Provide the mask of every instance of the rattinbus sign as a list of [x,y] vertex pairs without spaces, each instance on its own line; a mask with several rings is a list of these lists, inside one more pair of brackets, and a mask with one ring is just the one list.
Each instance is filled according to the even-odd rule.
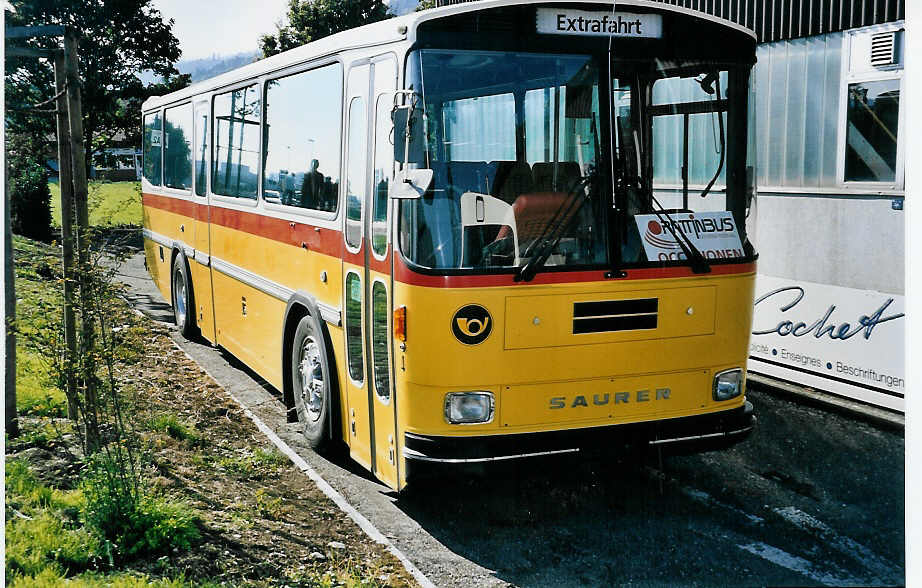
[[570,9],[538,8],[536,17],[537,33],[546,34],[592,35],[603,36],[645,38],[662,38],[662,17],[658,14],[641,14],[605,11],[587,11]]
[[737,228],[732,215],[729,211],[707,212],[636,215],[635,220],[648,261],[665,261],[686,259],[678,238],[686,238],[707,259],[720,259],[740,257],[744,255]]

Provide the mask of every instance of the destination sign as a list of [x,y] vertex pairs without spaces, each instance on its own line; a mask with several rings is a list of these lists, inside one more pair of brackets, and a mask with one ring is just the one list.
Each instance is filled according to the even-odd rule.
[[644,14],[604,11],[588,11],[560,8],[538,8],[536,18],[537,32],[544,34],[556,34],[625,37],[632,38],[662,38],[662,16],[657,14]]

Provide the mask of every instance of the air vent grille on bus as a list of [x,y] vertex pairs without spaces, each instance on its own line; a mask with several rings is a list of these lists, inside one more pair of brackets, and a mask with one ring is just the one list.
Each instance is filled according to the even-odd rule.
[[896,33],[894,30],[889,32],[873,34],[871,41],[870,64],[877,67],[892,65],[896,63],[896,53],[895,49]]
[[631,330],[648,330],[657,328],[658,312],[658,299],[654,298],[582,302],[574,302],[573,321],[573,334],[579,334],[609,332]]
[[440,31],[456,33],[534,34],[534,18],[523,18],[521,11],[509,9],[500,9],[474,13],[467,13],[425,22],[423,28],[429,31]]

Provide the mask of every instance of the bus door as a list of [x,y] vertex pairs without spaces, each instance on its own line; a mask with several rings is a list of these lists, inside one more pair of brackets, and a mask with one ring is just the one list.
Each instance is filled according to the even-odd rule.
[[210,267],[210,208],[208,200],[209,134],[208,124],[210,116],[209,100],[194,102],[193,138],[191,144],[193,149],[194,171],[194,233],[191,244],[195,251],[194,259],[188,259],[194,288],[196,323],[203,337],[209,341],[215,342],[215,326],[213,309],[212,282]]
[[346,249],[343,266],[347,370],[345,381],[347,404],[347,425],[352,457],[370,468],[377,477],[393,487],[397,485],[397,444],[390,355],[391,279],[391,245],[389,237],[389,215],[388,184],[393,178],[393,147],[390,141],[391,113],[397,74],[395,57],[389,55],[352,68],[348,78],[346,152],[346,208],[344,234]]

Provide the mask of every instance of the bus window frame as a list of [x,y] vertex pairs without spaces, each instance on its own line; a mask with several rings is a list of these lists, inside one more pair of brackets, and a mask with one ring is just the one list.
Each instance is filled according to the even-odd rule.
[[[161,140],[161,176],[162,182],[158,187],[165,193],[182,198],[187,200],[191,200],[190,196],[194,195],[195,160],[193,156],[191,165],[193,182],[188,189],[181,189],[167,186],[163,180],[163,176],[165,171],[165,146],[166,140]],[[188,99],[167,105],[161,108],[162,116],[162,122],[164,137],[166,132],[166,111],[188,105],[192,106],[192,113],[191,122],[193,126],[193,135],[194,133],[194,124],[195,120],[193,99]]]
[[192,170],[193,175],[192,192],[194,197],[207,200],[210,196],[211,178],[211,131],[210,127],[212,119],[212,109],[211,96],[207,94],[192,96],[191,102],[193,111],[193,133],[197,135],[198,127],[197,122],[196,111],[197,107],[203,106],[207,109],[206,124],[210,126],[206,130],[206,135],[205,139],[206,143],[206,159],[205,163],[206,167],[204,191],[199,195],[196,169],[197,157],[193,151]]
[[262,138],[262,130],[264,123],[262,102],[264,102],[261,87],[262,76],[254,78],[248,78],[241,82],[215,89],[208,94],[209,107],[209,121],[211,125],[209,136],[209,151],[210,155],[209,162],[208,198],[218,202],[236,205],[251,209],[256,209],[262,199],[262,187],[261,183],[262,171],[262,159],[263,147],[260,143],[257,164],[257,193],[255,198],[249,198],[225,195],[213,191],[213,175],[215,171],[214,166],[216,161],[214,152],[216,148],[215,135],[216,131],[214,101],[218,96],[251,86],[255,86],[261,103],[260,114],[260,131],[259,136],[261,144]]
[[[400,83],[400,57],[393,51],[374,57],[371,62],[373,100],[369,101],[369,106],[374,114],[372,133],[370,167],[371,174],[368,179],[373,183],[375,166],[375,156],[378,144],[378,101],[384,96],[390,96],[391,103]],[[370,251],[373,258],[378,261],[385,261],[392,250],[392,231],[395,224],[392,220],[395,213],[389,195],[386,200],[385,209],[385,246],[383,254],[378,255],[373,245],[374,232],[373,228],[376,197],[375,186],[371,185],[367,188],[371,206],[368,212],[368,234]],[[377,63],[391,61],[394,67],[393,89],[377,92],[375,88],[377,78],[376,69]],[[399,163],[391,156],[391,173],[390,182],[394,181]],[[388,136],[393,133],[393,124],[391,124]]]
[[146,131],[146,126],[145,119],[149,116],[160,116],[161,124],[161,133],[164,131],[164,107],[158,107],[142,113],[142,117],[141,135],[142,139],[141,152],[141,168],[142,172],[141,177],[142,192],[144,187],[160,189],[164,189],[163,180],[163,142],[161,134],[160,155],[160,184],[154,184],[150,182],[143,172],[146,161],[146,157],[144,147],[144,134]]
[[[365,277],[356,268],[350,268],[343,272],[343,308],[342,312],[343,320],[343,338],[345,345],[345,365],[347,377],[353,386],[360,389],[364,387],[368,377],[368,369],[367,358],[365,354],[366,348],[366,296]],[[361,364],[358,371],[362,376],[362,381],[355,380],[352,375],[353,368],[352,363],[353,359],[349,349],[349,343],[350,339],[347,326],[349,289],[348,280],[350,275],[354,275],[359,281],[359,290],[360,294],[358,322],[360,326],[360,332],[358,338],[360,343],[359,347],[361,352],[360,358]]]
[[[371,374],[371,383],[374,389],[373,394],[381,404],[385,406],[390,405],[396,390],[394,383],[394,369],[392,348],[393,342],[392,309],[392,292],[388,280],[376,275],[371,281],[369,290],[370,294],[369,306],[371,311],[369,319],[370,360]],[[388,382],[387,380],[388,398],[383,398],[377,389],[377,368],[375,360],[374,321],[374,286],[377,282],[383,285],[387,310],[385,314],[386,326],[385,336],[386,342],[385,346],[387,355],[386,360]]]
[[[341,144],[343,156],[341,163],[343,174],[341,181],[341,196],[343,215],[341,226],[343,243],[346,251],[354,255],[360,253],[365,243],[366,202],[368,195],[368,176],[369,152],[372,146],[368,144],[369,129],[368,125],[369,103],[367,86],[364,93],[353,96],[348,96],[348,76],[346,76],[343,99],[344,103],[343,114],[345,122],[343,128],[343,140]],[[356,220],[360,228],[358,245],[353,247],[347,236],[348,229],[347,225],[350,221],[348,217],[348,194],[349,152],[351,145],[348,136],[350,132],[352,119],[349,113],[355,100],[362,100],[364,108],[364,127],[365,153],[363,179],[361,183],[364,194],[359,200],[360,204],[360,219]],[[350,64],[350,70],[363,65],[371,66],[366,60]],[[370,83],[372,71],[370,66],[367,75]]]
[[336,222],[345,205],[343,199],[344,182],[341,176],[337,193],[337,205],[336,210],[332,212],[268,202],[264,195],[265,153],[266,145],[265,141],[266,115],[268,103],[266,99],[267,93],[266,88],[269,82],[311,71],[336,64],[340,64],[340,80],[341,96],[339,114],[340,140],[339,138],[340,156],[339,166],[341,175],[343,170],[345,120],[346,116],[344,104],[346,73],[346,65],[339,56],[324,56],[323,58],[305,63],[300,63],[267,73],[259,78],[261,89],[262,106],[260,152],[259,193],[258,200],[262,202],[261,208],[268,212],[285,215],[293,215],[310,220]]

